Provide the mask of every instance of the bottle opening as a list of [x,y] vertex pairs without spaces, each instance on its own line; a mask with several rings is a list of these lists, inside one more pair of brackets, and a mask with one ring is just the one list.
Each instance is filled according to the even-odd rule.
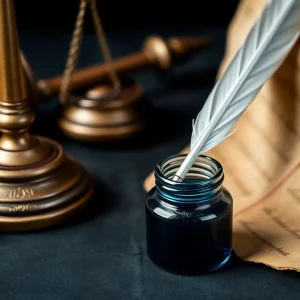
[[158,164],[155,172],[156,186],[156,190],[159,197],[164,201],[182,203],[198,203],[200,202],[205,203],[212,202],[222,194],[222,185],[224,178],[222,165],[214,159],[208,156],[200,155],[190,169],[183,181],[179,182],[173,181],[172,179],[176,173],[186,156],[186,154],[178,154],[180,155],[175,155],[163,160]]

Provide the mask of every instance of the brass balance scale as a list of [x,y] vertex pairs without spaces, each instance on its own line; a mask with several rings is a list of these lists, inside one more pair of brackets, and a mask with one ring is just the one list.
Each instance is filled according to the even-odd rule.
[[[134,135],[145,128],[150,117],[151,107],[143,98],[142,87],[137,83],[118,76],[147,67],[154,67],[166,71],[170,69],[174,58],[182,57],[209,44],[211,39],[175,38],[166,41],[159,37],[151,37],[146,40],[143,51],[112,61],[98,13],[95,0],[81,0],[65,71],[64,75],[49,79],[36,81],[28,63],[20,50],[16,25],[13,0],[0,0],[0,129],[2,133],[0,140],[0,231],[24,231],[48,227],[65,221],[83,208],[93,193],[93,181],[88,172],[75,160],[64,153],[63,148],[56,142],[44,137],[34,136],[29,133],[29,128],[34,120],[34,106],[40,101],[44,101],[58,95],[62,106],[62,113],[58,122],[61,129],[67,136],[83,141],[107,141],[124,139]],[[107,64],[87,68],[80,71],[75,71],[80,46],[83,33],[83,25],[87,6],[90,7],[99,43]],[[88,88],[87,92],[79,94],[83,90]]]

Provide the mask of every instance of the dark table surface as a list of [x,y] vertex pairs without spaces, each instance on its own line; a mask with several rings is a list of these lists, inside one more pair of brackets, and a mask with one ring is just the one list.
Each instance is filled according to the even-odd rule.
[[[55,117],[58,107],[55,101],[40,106],[36,121],[32,129],[34,133],[51,137],[62,143],[66,152],[79,160],[94,175],[96,186],[92,209],[84,213],[79,220],[67,226],[35,233],[9,234],[1,234],[0,287],[0,299],[102,299],[140,299],[204,299],[300,299],[300,277],[296,272],[278,271],[262,265],[244,262],[234,256],[227,268],[209,275],[196,277],[186,277],[170,274],[158,268],[150,262],[145,252],[145,226],[143,181],[161,159],[176,153],[189,143],[191,131],[191,120],[197,114],[211,89],[215,79],[216,72],[224,51],[225,30],[218,28],[189,31],[173,28],[173,30],[144,30],[109,36],[109,42],[114,56],[125,54],[139,49],[144,38],[151,33],[158,33],[167,36],[171,35],[213,33],[216,38],[215,44],[208,49],[204,50],[184,65],[175,69],[171,79],[157,78],[148,71],[134,76],[143,86],[147,97],[156,108],[155,125],[153,129],[131,142],[127,142],[122,145],[98,146],[76,142],[63,136],[58,130]],[[69,33],[39,33],[21,32],[20,37],[22,48],[27,56],[37,77],[45,78],[62,72],[70,38]],[[80,67],[102,60],[94,35],[89,35],[85,38],[81,54]]]

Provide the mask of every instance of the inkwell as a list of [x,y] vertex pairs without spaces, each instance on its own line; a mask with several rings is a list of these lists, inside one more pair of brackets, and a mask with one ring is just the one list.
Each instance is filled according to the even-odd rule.
[[193,124],[190,152],[186,155],[182,154],[169,157],[158,163],[155,172],[155,187],[148,193],[145,203],[146,215],[147,253],[150,260],[163,269],[175,273],[187,275],[192,275],[210,272],[223,266],[230,258],[232,251],[232,221],[233,201],[229,192],[223,186],[224,174],[222,166],[219,162],[212,158],[203,154],[218,145],[235,132],[232,128],[255,98],[263,85],[275,72],[299,37],[300,18],[299,20],[300,4],[298,0],[279,1],[268,1],[260,17],[254,25],[243,45],[237,53],[228,67],[213,89]]

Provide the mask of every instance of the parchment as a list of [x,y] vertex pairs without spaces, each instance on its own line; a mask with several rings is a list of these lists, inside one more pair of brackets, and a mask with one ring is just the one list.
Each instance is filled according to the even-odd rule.
[[[236,254],[245,260],[265,264],[277,269],[291,269],[300,271],[300,50],[299,40],[285,61],[276,73],[264,86],[254,101],[244,114],[237,124],[238,129],[234,135],[212,150],[206,153],[220,161],[223,165],[225,176],[224,184],[234,197],[234,223],[233,246]],[[226,54],[220,68],[218,77],[220,76],[244,40],[251,27],[260,14],[266,0],[242,0],[228,30]],[[144,187],[148,192],[154,185],[153,172],[144,182]],[[182,151],[188,153],[188,147]]]

